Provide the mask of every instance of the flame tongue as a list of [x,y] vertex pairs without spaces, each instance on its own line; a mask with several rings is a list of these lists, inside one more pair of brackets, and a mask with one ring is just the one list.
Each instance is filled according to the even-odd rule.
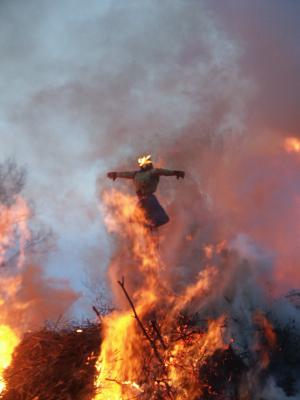
[[[140,388],[134,381],[134,377],[137,377],[142,368],[139,358],[135,356],[139,350],[137,346],[135,349],[135,343],[131,339],[137,335],[136,330],[136,325],[131,312],[118,313],[116,312],[105,318],[103,322],[104,326],[104,334],[107,339],[102,342],[101,355],[96,366],[99,372],[96,385],[100,392],[95,399],[99,400],[103,400],[107,399],[116,400],[122,399],[124,392],[128,394],[134,389]],[[131,360],[131,362],[123,362],[126,360]]]
[[0,325],[0,394],[4,390],[5,386],[3,379],[3,373],[6,368],[10,365],[12,357],[12,353],[19,342],[18,338],[14,332],[9,326],[5,325]]
[[27,304],[19,304],[14,301],[16,293],[21,282],[20,274],[15,274],[16,270],[9,271],[12,266],[9,263],[13,261],[15,266],[20,270],[24,264],[25,258],[25,250],[27,241],[30,237],[30,232],[27,225],[28,220],[30,216],[30,210],[25,201],[22,197],[17,196],[12,204],[8,206],[0,203],[0,263],[2,267],[7,265],[7,269],[3,267],[1,279],[0,301],[1,313],[0,338],[0,394],[5,388],[3,377],[4,370],[10,365],[13,352],[19,342],[19,338],[16,332],[10,325],[8,321],[9,307],[27,307]]
[[142,156],[142,157],[138,159],[138,163],[140,167],[142,167],[146,165],[152,164],[152,162],[151,155],[146,155],[148,156]]

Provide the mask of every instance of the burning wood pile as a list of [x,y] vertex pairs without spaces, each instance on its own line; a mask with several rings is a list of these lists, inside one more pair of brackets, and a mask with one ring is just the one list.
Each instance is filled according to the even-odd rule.
[[[256,335],[261,347],[243,352],[237,350],[234,342],[210,351],[208,346],[214,346],[220,338],[221,332],[226,330],[228,322],[224,319],[214,322],[203,320],[199,314],[178,316],[172,336],[167,338],[161,328],[164,324],[163,320],[155,321],[153,315],[144,316],[143,320],[133,319],[133,313],[130,317],[136,330],[136,335],[133,343],[130,336],[123,338],[125,347],[134,347],[136,359],[132,359],[132,367],[136,361],[141,363],[142,368],[136,381],[130,380],[122,380],[126,374],[125,367],[122,371],[123,376],[107,375],[101,387],[96,388],[94,383],[98,381],[100,368],[96,365],[101,345],[101,328],[99,324],[72,325],[60,329],[48,327],[36,332],[27,333],[15,350],[11,365],[6,369],[4,376],[6,387],[0,398],[4,400],[90,400],[94,398],[119,399],[181,399],[209,400],[270,399],[280,399],[297,395],[297,381],[300,370],[300,332],[291,320],[286,326],[275,325],[273,329],[263,314],[256,316]],[[277,397],[273,397],[265,390],[265,397],[257,395],[271,382],[276,383]],[[110,360],[110,368],[123,364],[121,354],[113,353]],[[127,378],[132,377],[133,370],[129,365]],[[103,394],[106,390],[111,390],[111,394]],[[114,335],[123,334],[117,330]],[[118,395],[114,395],[113,390],[118,391]],[[105,362],[102,356],[101,362]]]

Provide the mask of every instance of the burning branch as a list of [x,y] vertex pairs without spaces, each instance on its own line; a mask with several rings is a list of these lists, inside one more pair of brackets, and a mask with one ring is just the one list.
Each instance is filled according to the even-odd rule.
[[134,305],[125,287],[125,281],[124,277],[122,277],[122,281],[118,281],[118,283],[121,287],[131,307],[134,314],[134,316],[138,323],[145,337],[149,343],[154,352],[155,355],[160,364],[164,367],[164,363],[159,353],[154,341],[151,338],[147,332],[147,331],[139,317],[137,313]]
[[152,319],[151,324],[157,336],[157,338],[160,342],[162,346],[165,349],[163,350],[167,350],[167,348],[166,344],[165,344],[160,332],[159,328],[156,321]]
[[[161,365],[163,370],[163,374],[166,375],[166,368],[165,363],[161,357],[157,348],[155,342],[149,335],[146,329],[138,315],[135,307],[125,287],[125,281],[124,277],[122,277],[122,281],[118,281],[118,283],[122,289],[129,303],[134,314],[134,316],[138,323],[143,333],[143,334],[149,343],[154,353],[154,354],[158,361]],[[171,388],[168,383],[164,380],[163,380],[167,393],[167,394],[170,399],[174,399]],[[165,349],[165,345],[162,338],[157,326],[154,322],[154,325],[152,320],[152,325],[156,331],[157,335],[161,338],[161,342],[162,344]]]

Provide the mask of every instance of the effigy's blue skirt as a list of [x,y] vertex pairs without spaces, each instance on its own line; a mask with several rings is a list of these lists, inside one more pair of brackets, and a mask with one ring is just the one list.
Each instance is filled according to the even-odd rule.
[[169,222],[169,218],[165,211],[160,204],[154,194],[152,194],[145,197],[140,198],[139,201],[139,207],[141,207],[145,214],[148,223],[151,228],[156,228]]

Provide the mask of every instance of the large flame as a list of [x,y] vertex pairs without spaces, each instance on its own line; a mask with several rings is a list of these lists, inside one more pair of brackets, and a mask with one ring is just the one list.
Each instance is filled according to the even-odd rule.
[[[145,228],[145,219],[142,211],[137,207],[135,198],[116,191],[103,194],[103,198],[105,221],[110,232],[119,234],[128,246],[128,250],[136,269],[131,280],[126,281],[128,271],[124,271],[125,281],[132,290],[130,294],[135,306],[136,318],[134,318],[133,311],[126,307],[124,311],[116,311],[103,319],[103,342],[97,366],[99,374],[95,383],[97,392],[94,400],[123,400],[139,396],[146,399],[155,398],[154,393],[158,396],[180,400],[192,400],[202,393],[195,372],[202,361],[218,349],[227,347],[222,334],[222,328],[224,324],[224,316],[208,322],[206,328],[197,332],[178,332],[177,321],[181,314],[195,298],[200,299],[205,297],[212,289],[218,278],[218,270],[211,264],[199,272],[196,282],[179,293],[172,293],[164,282],[163,274],[164,266],[159,256],[157,237]],[[157,338],[151,342],[154,333],[149,330],[151,323]],[[164,321],[162,326],[156,326],[156,318]],[[145,327],[144,333],[140,325],[141,320]],[[138,284],[131,282],[138,277]],[[121,279],[121,277],[110,275],[115,279]],[[113,262],[121,262],[126,260],[116,260]]]
[[[225,265],[221,260],[228,260],[228,246],[226,241],[202,246],[203,257],[201,266],[196,277],[192,283],[174,288],[167,280],[167,270],[161,258],[156,234],[146,229],[145,215],[137,206],[135,198],[116,191],[104,192],[102,209],[108,230],[117,238],[121,238],[121,245],[109,268],[109,276],[114,284],[117,280],[120,285],[114,285],[125,301],[119,301],[118,310],[103,318],[102,331],[103,340],[100,355],[97,363],[98,375],[95,382],[96,395],[93,400],[126,400],[136,398],[148,400],[164,399],[183,400],[195,400],[210,394],[214,397],[214,389],[206,378],[207,368],[214,368],[214,357],[221,353],[228,354],[233,351],[240,352],[244,350],[243,337],[235,331],[237,318],[224,311],[224,306],[212,312],[213,317],[197,319],[196,324],[188,322],[190,317],[205,310],[212,296],[224,298],[227,304],[231,303],[231,290],[223,293],[221,287],[228,280]],[[252,362],[256,364],[257,375],[249,376],[240,387],[241,391],[247,399],[252,389],[248,383],[268,367],[271,355],[276,345],[276,335],[272,326],[263,313],[254,311],[247,317],[241,314],[240,318],[246,317],[245,326],[249,323],[249,331],[254,332],[249,340],[252,356]]]
[[19,343],[19,339],[16,333],[7,325],[0,325],[0,393],[5,389],[5,383],[3,379],[3,373],[6,368],[10,365],[12,357],[13,352],[15,348]]
[[[103,400],[107,399],[116,400],[122,399],[122,394],[129,386],[129,382],[133,383],[138,377],[138,370],[142,367],[134,349],[134,343],[129,339],[136,336],[135,322],[130,312],[123,313],[114,313],[106,318],[104,328],[104,332],[106,339],[102,345],[101,355],[97,367],[99,374],[97,382],[97,386],[100,392],[96,398],[99,400]],[[129,363],[125,363],[123,359],[132,361]]]

